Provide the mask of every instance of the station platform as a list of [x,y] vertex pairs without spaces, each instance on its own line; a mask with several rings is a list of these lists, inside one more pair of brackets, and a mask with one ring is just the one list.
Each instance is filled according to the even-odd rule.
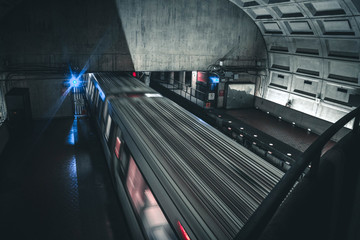
[[95,240],[130,239],[130,235],[124,215],[112,184],[102,149],[95,129],[88,118],[66,118],[49,121],[35,121],[30,131],[18,135],[8,143],[0,159],[0,239],[14,239],[79,240]]
[[[214,126],[216,126],[223,132],[233,138],[238,140],[240,136],[245,139],[239,142],[249,148],[262,157],[267,159],[276,157],[282,159],[286,164],[292,165],[313,142],[317,139],[318,135],[292,124],[275,117],[255,108],[250,108],[248,109],[236,109],[232,110],[220,109],[212,109],[207,111],[207,115]],[[321,154],[323,154],[334,146],[336,142],[329,141],[325,146]],[[284,166],[284,171],[290,167],[288,166]]]
[[[318,135],[312,132],[302,128],[298,127],[294,124],[287,122],[268,114],[258,109],[252,108],[250,109],[222,110],[220,112],[224,115],[226,115],[232,118],[240,121],[280,141],[301,152],[303,152],[317,139]],[[325,145],[323,153],[327,151],[336,143],[334,141],[330,141]]]

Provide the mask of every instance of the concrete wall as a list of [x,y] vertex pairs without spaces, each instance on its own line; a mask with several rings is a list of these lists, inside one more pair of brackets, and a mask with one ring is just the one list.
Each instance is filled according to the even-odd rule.
[[244,12],[233,4],[226,0],[115,0],[129,47],[134,66],[137,71],[153,71],[206,70],[209,65],[214,63],[220,58],[226,58],[238,66],[247,65],[254,65],[256,59],[266,59],[266,50],[262,36],[255,24]]
[[64,84],[65,80],[63,76],[59,75],[49,76],[37,76],[33,75],[31,76],[19,76],[10,80],[7,80],[6,85],[7,92],[16,87],[25,88],[29,88],[32,113],[33,119],[37,119],[59,117],[66,117],[73,116],[73,112],[71,94],[65,95],[67,88]]
[[30,1],[23,1],[15,7],[0,19],[0,69],[11,70],[37,69],[46,70],[66,70],[69,63],[73,68],[80,69],[89,62],[91,71],[133,70],[131,59],[120,21],[116,11],[114,0],[89,0],[85,1],[75,0],[32,0]]

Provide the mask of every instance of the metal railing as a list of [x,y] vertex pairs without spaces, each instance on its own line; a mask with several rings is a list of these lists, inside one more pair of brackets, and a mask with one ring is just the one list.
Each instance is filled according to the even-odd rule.
[[320,161],[321,153],[324,146],[331,138],[335,134],[350,121],[355,118],[353,126],[352,134],[360,133],[359,132],[360,106],[343,117],[331,126],[310,145],[307,149],[287,172],[274,188],[264,200],[237,235],[234,239],[241,240],[253,240],[258,238],[277,210],[301,175],[311,163],[310,177],[313,178],[317,175]]
[[[164,87],[173,92],[178,94],[188,100],[203,108],[207,107],[206,106],[206,99],[207,95],[203,92],[195,89],[185,84],[183,84],[179,82],[175,82],[172,84],[165,81],[157,80],[153,82]],[[200,95],[202,99],[198,98]],[[179,91],[179,93],[176,92]]]

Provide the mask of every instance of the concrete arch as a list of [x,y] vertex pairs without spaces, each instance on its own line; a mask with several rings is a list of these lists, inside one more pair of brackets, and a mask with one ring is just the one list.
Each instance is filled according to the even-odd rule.
[[262,97],[284,106],[290,102],[293,109],[333,122],[355,107],[360,104],[360,3],[356,0],[319,0],[315,1],[303,0],[229,0],[249,15],[259,28],[264,37],[269,58],[268,63],[269,75],[266,84],[266,89]]

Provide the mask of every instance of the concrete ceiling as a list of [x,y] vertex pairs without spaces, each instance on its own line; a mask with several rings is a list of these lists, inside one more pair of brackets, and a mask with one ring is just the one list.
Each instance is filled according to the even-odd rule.
[[262,92],[262,97],[284,106],[291,102],[291,108],[333,122],[360,103],[360,0],[229,0],[249,15],[259,28],[265,40],[268,57],[268,76]]

